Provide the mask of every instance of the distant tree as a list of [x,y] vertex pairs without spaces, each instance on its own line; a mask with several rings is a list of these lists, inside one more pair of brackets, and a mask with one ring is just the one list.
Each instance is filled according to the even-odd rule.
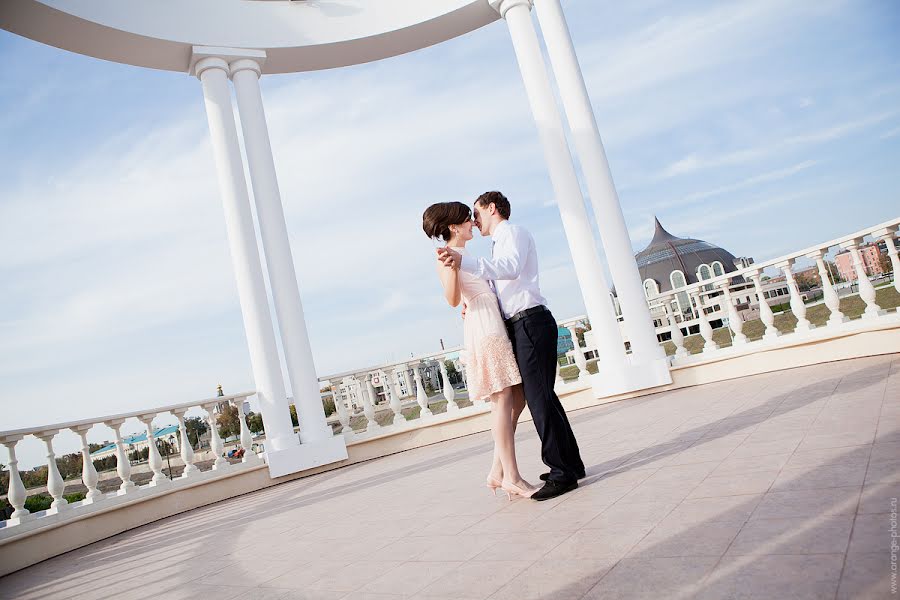
[[258,434],[264,432],[264,426],[262,416],[261,414],[250,412],[247,416],[247,423],[250,430],[253,434]]
[[826,269],[833,283],[840,283],[845,281],[840,274],[840,273],[835,262],[826,260],[825,263]]
[[445,365],[448,376],[451,383],[456,383],[460,381],[461,377],[454,364],[452,360],[445,360]]
[[113,443],[109,441],[104,441],[100,443],[89,443],[89,452],[92,453]]
[[767,281],[771,279],[771,277],[766,275],[764,275],[759,279],[762,281]]
[[881,269],[883,273],[891,273],[893,270],[892,261],[891,263],[890,256],[886,253],[881,253],[879,257],[879,261]]
[[289,408],[292,425],[295,427],[299,426],[299,420],[297,414],[296,408],[294,404],[290,404]]
[[66,480],[81,476],[83,462],[81,452],[64,455],[56,459],[58,469],[62,477]]
[[190,417],[185,419],[185,427],[188,438],[195,449],[200,448],[200,436],[207,432],[209,428],[205,419],[198,417]]
[[590,330],[589,325],[587,328],[583,327],[575,327],[575,333],[578,341],[578,345],[581,346],[586,344],[584,338],[585,332]]
[[224,439],[240,435],[240,424],[238,410],[233,404],[227,404],[222,411],[217,417],[216,421],[220,436]]
[[334,396],[326,398],[322,400],[324,410],[326,417],[334,413],[336,410]]
[[800,291],[803,292],[808,291],[819,286],[820,282],[818,277],[810,273],[800,273],[795,275],[795,280]]

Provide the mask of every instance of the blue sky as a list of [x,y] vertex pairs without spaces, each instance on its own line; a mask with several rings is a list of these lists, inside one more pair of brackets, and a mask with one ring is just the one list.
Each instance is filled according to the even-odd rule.
[[[0,307],[0,430],[209,397],[220,382],[229,393],[253,387],[198,81],[184,74],[150,71],[79,56],[0,32],[5,75],[0,81]],[[709,240],[736,254],[764,260],[898,216],[900,205],[900,7],[889,1],[610,3],[573,0],[564,3],[636,251],[648,243],[655,214],[675,234]],[[318,373],[333,372],[437,350],[440,338],[451,344],[461,343],[460,317],[443,303],[432,265],[433,244],[421,233],[421,213],[432,201],[471,201],[482,191],[501,188],[513,202],[513,218],[533,230],[540,250],[543,290],[558,318],[581,314],[583,307],[506,26],[499,22],[456,40],[412,54],[343,70],[263,78],[262,86],[285,207]],[[37,443],[27,442],[21,458],[26,467],[41,461]],[[58,450],[73,451],[75,438],[65,437]]]

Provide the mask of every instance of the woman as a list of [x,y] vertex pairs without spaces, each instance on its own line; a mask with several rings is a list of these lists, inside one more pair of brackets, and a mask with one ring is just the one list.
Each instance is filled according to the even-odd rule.
[[[444,289],[445,300],[453,307],[465,303],[464,327],[465,361],[470,400],[491,400],[492,432],[495,443],[493,465],[485,483],[495,495],[498,487],[507,493],[509,500],[513,494],[529,498],[537,489],[522,478],[516,462],[514,435],[518,418],[525,406],[520,374],[499,308],[497,299],[487,281],[445,265],[437,259],[436,268]],[[471,209],[461,202],[444,202],[432,205],[423,213],[423,229],[428,237],[441,241],[464,255],[466,243],[473,238],[472,229],[473,225]]]

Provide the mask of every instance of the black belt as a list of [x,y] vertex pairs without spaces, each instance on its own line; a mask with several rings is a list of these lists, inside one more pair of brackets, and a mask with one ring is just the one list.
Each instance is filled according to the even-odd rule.
[[510,325],[530,315],[539,313],[544,312],[549,312],[547,308],[543,305],[539,305],[521,311],[515,314],[511,318],[505,320],[506,325]]

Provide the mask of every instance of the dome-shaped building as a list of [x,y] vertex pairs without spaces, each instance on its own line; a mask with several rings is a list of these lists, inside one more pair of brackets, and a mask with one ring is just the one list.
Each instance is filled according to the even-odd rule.
[[655,218],[655,233],[649,245],[634,256],[643,282],[646,296],[652,298],[663,292],[738,270],[735,262],[741,263],[731,253],[724,249],[702,240],[676,237],[664,229],[659,220]]

